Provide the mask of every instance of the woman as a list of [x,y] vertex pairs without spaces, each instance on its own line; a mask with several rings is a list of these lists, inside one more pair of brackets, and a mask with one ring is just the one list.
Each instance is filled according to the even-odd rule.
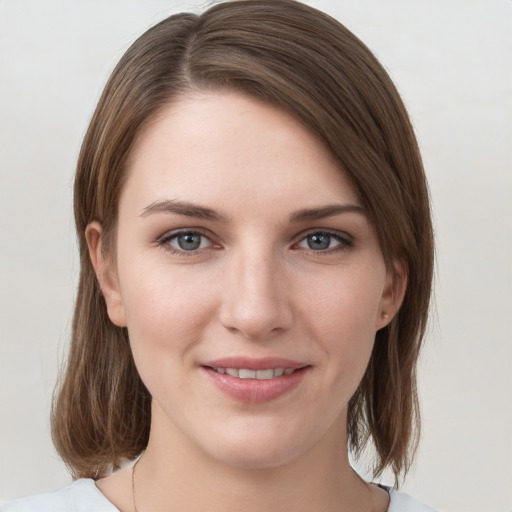
[[363,481],[349,465],[348,449],[357,457],[369,441],[375,446],[374,478],[390,467],[398,483],[411,464],[419,432],[415,371],[428,313],[432,274],[433,248],[428,192],[417,146],[405,109],[391,81],[369,50],[343,26],[319,11],[290,0],[248,0],[219,4],[198,17],[189,13],[169,17],[145,33],[126,52],[107,83],[82,146],[75,182],[75,215],[81,250],[81,270],[68,366],[53,412],[53,442],[78,481],[62,491],[5,504],[1,511],[21,510],[154,511],[238,510],[349,511],[422,511],[433,510],[394,490]]

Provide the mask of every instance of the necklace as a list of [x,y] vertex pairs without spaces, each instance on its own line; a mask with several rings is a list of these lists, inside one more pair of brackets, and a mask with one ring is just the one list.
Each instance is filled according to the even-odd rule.
[[138,512],[137,510],[135,496],[135,473],[136,467],[141,457],[139,457],[132,467],[131,481],[132,495],[132,499],[134,512]]

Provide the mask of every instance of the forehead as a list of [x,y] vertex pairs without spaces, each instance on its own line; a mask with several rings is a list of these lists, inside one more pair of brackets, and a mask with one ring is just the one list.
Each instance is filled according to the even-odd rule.
[[121,203],[149,203],[157,199],[174,198],[199,201],[205,204],[216,205],[239,201],[246,202],[266,208],[270,200],[279,204],[300,202],[300,207],[317,206],[319,202],[340,202],[359,203],[357,196],[341,167],[317,136],[307,129],[291,115],[278,108],[236,92],[223,91],[190,94],[164,108],[146,125],[137,138],[129,160],[127,181],[121,197]]

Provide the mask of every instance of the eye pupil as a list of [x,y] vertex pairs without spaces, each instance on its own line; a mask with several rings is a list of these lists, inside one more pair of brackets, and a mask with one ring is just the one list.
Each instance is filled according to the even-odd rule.
[[201,243],[201,235],[189,233],[188,234],[184,234],[177,237],[177,241],[180,248],[184,250],[193,250],[199,248]]
[[308,236],[308,244],[309,248],[318,250],[321,249],[327,249],[330,244],[330,235],[322,234],[313,234]]

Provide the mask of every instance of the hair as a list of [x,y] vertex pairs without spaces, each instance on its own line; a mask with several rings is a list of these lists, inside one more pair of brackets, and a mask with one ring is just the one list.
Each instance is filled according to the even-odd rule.
[[428,190],[417,142],[403,103],[389,76],[367,47],[338,21],[315,9],[292,0],[242,0],[217,4],[200,15],[185,13],[170,16],[144,33],[125,53],[109,78],[84,138],[77,165],[74,193],[74,209],[81,264],[69,357],[52,412],[53,442],[74,477],[99,477],[140,454],[147,445],[150,428],[151,396],[138,375],[132,358],[127,329],[115,326],[110,320],[88,253],[84,230],[91,221],[99,221],[103,227],[102,243],[108,252],[114,250],[119,198],[129,154],[142,127],[166,106],[193,91],[235,90],[289,112],[326,145],[354,186],[376,232],[386,265],[392,270],[398,261],[406,268],[408,284],[400,310],[388,325],[377,332],[371,359],[362,380],[348,407],[347,437],[349,449],[358,458],[370,440],[375,448],[373,471],[376,478],[388,467],[395,474],[395,486],[409,468],[418,443],[420,426],[416,381],[416,367],[428,316],[433,270],[433,238]]

